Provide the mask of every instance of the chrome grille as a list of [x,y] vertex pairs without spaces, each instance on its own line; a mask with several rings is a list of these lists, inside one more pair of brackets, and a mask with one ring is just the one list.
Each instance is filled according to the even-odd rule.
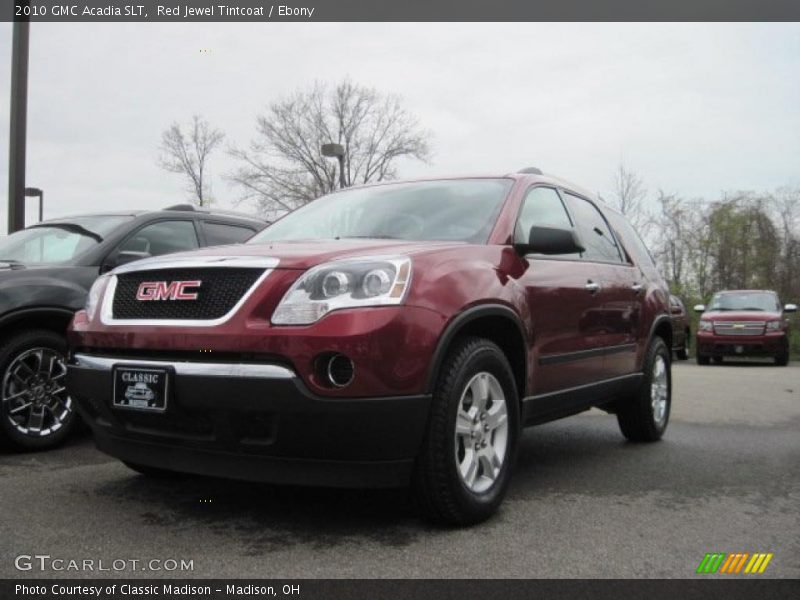
[[[198,268],[151,270],[118,274],[112,307],[113,319],[136,320],[210,320],[222,318],[237,304],[263,273],[265,269],[249,268],[206,267]],[[196,299],[188,301],[160,300],[156,301],[145,301],[137,300],[137,291],[142,283],[160,280],[165,283],[182,280],[195,280],[201,283],[196,294]]]
[[719,321],[714,323],[714,332],[718,335],[735,335],[739,336],[756,335],[762,335],[765,330],[765,321],[737,321],[723,322]]

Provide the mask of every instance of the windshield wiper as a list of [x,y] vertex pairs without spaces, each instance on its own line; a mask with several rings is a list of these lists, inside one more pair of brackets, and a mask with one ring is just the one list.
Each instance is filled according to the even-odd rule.
[[38,228],[45,228],[49,227],[62,229],[66,231],[93,238],[95,240],[99,243],[103,241],[102,237],[96,233],[89,230],[80,225],[73,223],[49,223],[45,224],[41,224],[30,227],[29,229]]

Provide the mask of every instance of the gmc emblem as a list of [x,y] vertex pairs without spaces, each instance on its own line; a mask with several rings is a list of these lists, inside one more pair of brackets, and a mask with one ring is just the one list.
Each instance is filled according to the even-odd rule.
[[196,300],[199,293],[187,291],[192,288],[199,288],[202,282],[199,280],[192,280],[190,281],[173,281],[168,283],[165,281],[154,281],[142,282],[137,290],[136,299],[140,301],[173,300]]

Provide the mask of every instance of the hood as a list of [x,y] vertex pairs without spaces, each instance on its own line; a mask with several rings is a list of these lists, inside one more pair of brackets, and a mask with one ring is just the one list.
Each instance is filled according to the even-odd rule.
[[777,320],[782,317],[782,313],[778,312],[764,311],[706,311],[701,316],[701,320],[708,320],[714,322],[720,321],[724,322],[729,321],[737,321],[741,322],[748,321],[762,321]]
[[353,257],[383,255],[414,255],[424,252],[465,246],[465,242],[418,242],[398,240],[352,239],[340,240],[314,240],[279,242],[266,242],[262,244],[243,244],[213,247],[140,260],[126,265],[120,269],[134,271],[142,267],[153,269],[160,263],[221,259],[246,259],[254,261],[258,259],[274,259],[278,261],[277,269],[306,269],[329,261]]

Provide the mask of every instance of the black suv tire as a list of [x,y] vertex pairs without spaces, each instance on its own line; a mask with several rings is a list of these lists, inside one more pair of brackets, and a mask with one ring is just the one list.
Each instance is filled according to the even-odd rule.
[[[643,376],[641,384],[635,395],[624,400],[618,402],[616,413],[619,425],[623,434],[628,440],[636,442],[651,442],[659,440],[666,429],[669,419],[671,407],[671,384],[670,361],[671,355],[663,339],[656,336],[651,342],[647,350],[643,363]],[[656,402],[654,398],[657,386],[665,384],[666,386],[666,405],[661,418],[657,417]],[[664,370],[664,381],[659,381],[659,368]]]
[[[491,341],[474,337],[465,337],[458,340],[445,359],[435,387],[426,435],[417,462],[412,485],[415,498],[423,514],[434,523],[449,525],[468,525],[484,521],[496,511],[506,492],[514,462],[519,431],[519,401],[514,376],[508,361],[501,349]],[[475,491],[469,488],[459,469],[459,453],[468,452],[463,445],[460,450],[456,424],[468,393],[472,394],[470,383],[487,375],[491,378],[491,385],[500,385],[504,397],[507,423],[505,452],[498,472],[488,489]],[[478,457],[474,459],[476,473],[484,473],[485,466]],[[486,434],[493,447],[500,428]],[[467,450],[475,458],[479,455],[471,447]],[[490,408],[495,403],[488,392]],[[462,443],[469,438],[462,433]],[[480,428],[480,423],[475,420],[475,427]],[[475,449],[481,444],[477,441]]]
[[[44,377],[43,364],[34,372],[24,358],[26,354],[40,349],[60,358],[62,366],[67,349],[64,337],[50,330],[37,329],[20,331],[13,335],[0,346],[0,444],[15,450],[25,451],[49,449],[57,446],[63,442],[70,433],[77,418],[71,400],[67,409],[59,415],[58,427],[49,434],[35,436],[21,432],[15,425],[9,412],[16,409],[10,408],[11,396],[18,396],[21,392],[10,393],[11,379],[17,377],[17,385],[31,390],[32,397],[40,403],[40,413],[45,415],[46,405],[52,403],[57,399],[47,392],[49,386],[61,388],[65,385],[65,377],[60,374],[57,380]],[[17,368],[28,374],[28,379],[24,382],[15,374]],[[55,414],[49,411],[48,415]],[[50,368],[52,375],[52,364]]]

